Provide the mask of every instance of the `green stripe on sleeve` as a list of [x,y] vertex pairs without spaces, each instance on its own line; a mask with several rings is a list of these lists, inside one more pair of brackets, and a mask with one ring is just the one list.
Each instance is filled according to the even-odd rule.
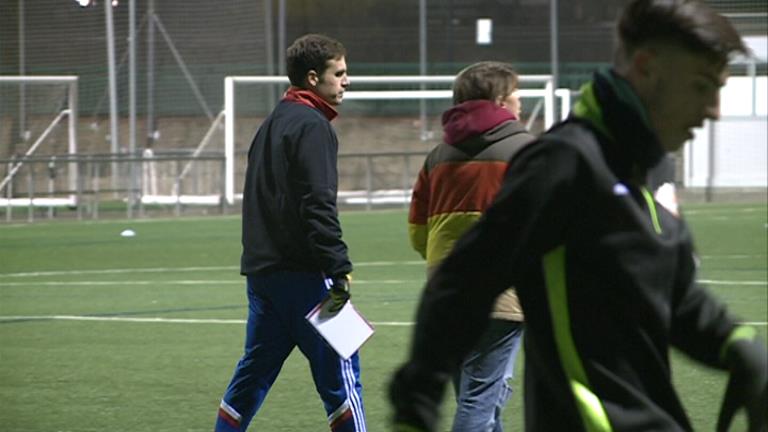
[[555,340],[562,366],[568,379],[579,411],[583,420],[585,429],[589,432],[612,432],[612,428],[606,412],[599,398],[591,391],[587,377],[574,343],[570,326],[570,320],[567,302],[567,291],[565,275],[565,246],[560,246],[545,255],[543,261],[545,280]]
[[653,196],[651,194],[645,187],[640,188],[647,203],[652,220],[654,228],[657,234],[662,234],[662,229],[659,220],[658,215]]
[[725,361],[726,354],[731,345],[736,342],[742,340],[747,340],[751,341],[755,339],[756,334],[756,330],[754,328],[742,325],[734,328],[721,348],[720,353],[720,357],[721,361]]

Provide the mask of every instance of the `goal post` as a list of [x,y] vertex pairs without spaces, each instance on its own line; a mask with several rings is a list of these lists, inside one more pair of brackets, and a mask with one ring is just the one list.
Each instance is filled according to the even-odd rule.
[[[449,100],[453,97],[451,88],[455,75],[422,76],[418,75],[403,75],[401,76],[351,76],[349,80],[352,86],[363,84],[368,88],[379,84],[387,89],[355,90],[345,91],[344,101],[357,100],[362,101],[403,100],[417,101],[432,100]],[[242,85],[273,86],[290,84],[286,76],[229,76],[224,79],[224,121],[225,183],[225,198],[228,204],[234,204],[236,196],[235,191],[235,156],[236,152],[235,133],[237,86]],[[536,88],[521,88],[517,91],[521,99],[536,98],[543,101],[543,122],[546,130],[556,122],[555,98],[561,98],[561,110],[559,118],[564,118],[570,108],[570,91],[566,89],[554,89],[552,75],[521,75],[517,78],[521,86],[532,86]],[[421,89],[413,89],[414,85],[418,85]],[[434,88],[424,89],[428,86]]]
[[[24,159],[32,156],[65,116],[68,124],[67,137],[67,148],[69,155],[77,154],[78,93],[78,76],[65,75],[67,76],[0,76],[0,87],[4,88],[10,85],[19,87],[19,93],[24,94],[31,89],[43,86],[62,85],[66,86],[66,107],[59,111],[38,136],[34,137],[34,141],[25,151],[23,156],[14,164],[0,181],[0,193],[7,186],[24,163]],[[69,190],[75,190],[77,181],[77,171],[76,164],[70,163],[68,167],[68,184]],[[2,109],[0,113],[0,117],[5,115]],[[19,107],[20,111],[27,107]]]

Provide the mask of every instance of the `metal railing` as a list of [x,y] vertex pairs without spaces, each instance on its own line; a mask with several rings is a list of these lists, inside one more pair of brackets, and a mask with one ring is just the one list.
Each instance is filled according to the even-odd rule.
[[13,173],[4,188],[0,190],[0,209],[4,210],[4,220],[11,223],[19,213],[26,213],[26,221],[33,222],[37,216],[49,219],[65,214],[80,220],[87,218],[98,219],[104,210],[114,214],[122,214],[123,208],[127,218],[146,216],[149,209],[180,216],[186,209],[203,206],[217,207],[219,213],[225,213],[224,187],[225,157],[219,154],[175,154],[148,156],[136,156],[108,154],[68,155],[34,156],[5,159],[0,159],[0,167],[5,167],[8,174]]

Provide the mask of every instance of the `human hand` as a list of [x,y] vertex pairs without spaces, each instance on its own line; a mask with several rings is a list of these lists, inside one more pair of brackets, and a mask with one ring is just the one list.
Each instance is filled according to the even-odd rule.
[[350,298],[350,279],[348,275],[341,275],[331,279],[331,286],[329,290],[330,306],[328,310],[333,313],[339,311]]
[[731,372],[723,400],[717,424],[717,432],[724,432],[728,431],[736,411],[742,408],[746,411],[749,432],[768,432],[768,353],[765,346],[757,341],[742,340],[734,342],[728,349],[726,361]]

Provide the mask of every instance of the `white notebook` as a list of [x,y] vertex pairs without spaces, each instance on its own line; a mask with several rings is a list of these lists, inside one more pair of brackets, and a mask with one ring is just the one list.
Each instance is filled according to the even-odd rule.
[[374,334],[374,328],[357,310],[349,301],[336,313],[329,312],[330,302],[326,299],[313,308],[305,317],[315,329],[342,358],[348,359]]

